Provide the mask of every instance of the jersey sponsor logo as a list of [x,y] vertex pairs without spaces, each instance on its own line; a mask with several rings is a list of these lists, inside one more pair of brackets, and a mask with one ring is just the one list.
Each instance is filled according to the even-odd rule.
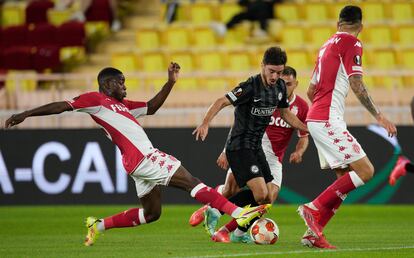
[[123,105],[117,104],[111,104],[110,106],[114,112],[119,112],[117,111],[125,112],[129,112],[129,109]]
[[257,165],[252,165],[250,169],[253,174],[255,174],[259,173],[259,169]]
[[355,55],[353,59],[354,63],[358,65],[359,66],[361,66],[362,62],[361,56],[359,55]]
[[278,100],[280,101],[282,99],[283,95],[280,91],[278,95]]
[[287,128],[291,128],[291,126],[287,123],[280,117],[276,117],[276,118],[272,116],[269,125],[274,125],[278,127]]
[[252,107],[251,112],[252,115],[259,116],[271,116],[276,109],[276,107]]
[[354,45],[354,46],[362,48],[362,46],[361,42],[357,41]]
[[258,99],[253,99],[253,102],[258,102],[262,99],[260,98]]

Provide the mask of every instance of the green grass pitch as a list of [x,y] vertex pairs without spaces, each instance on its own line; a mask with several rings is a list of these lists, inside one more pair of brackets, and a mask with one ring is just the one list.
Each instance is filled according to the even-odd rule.
[[414,206],[390,206],[344,205],[325,230],[326,236],[331,243],[338,246],[338,250],[316,250],[301,246],[299,240],[305,230],[305,226],[295,211],[296,206],[284,205],[275,205],[267,216],[275,220],[280,227],[280,239],[275,245],[265,246],[242,244],[223,244],[210,241],[202,226],[193,228],[188,225],[188,217],[198,206],[183,206],[167,205],[163,207],[163,213],[160,220],[152,224],[133,228],[115,229],[108,231],[91,247],[83,246],[85,231],[83,218],[90,215],[101,217],[122,211],[133,206],[124,206],[44,206],[0,207],[0,257],[171,257],[265,257],[405,257],[414,257]]

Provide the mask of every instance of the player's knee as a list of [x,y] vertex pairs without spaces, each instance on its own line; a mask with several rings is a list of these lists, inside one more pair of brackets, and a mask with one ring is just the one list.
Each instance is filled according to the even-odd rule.
[[156,221],[160,218],[161,214],[161,210],[156,210],[152,211],[148,211],[150,212],[144,211],[146,222],[149,223]]
[[369,163],[364,170],[362,175],[361,178],[364,182],[369,182],[367,181],[371,180],[374,175],[374,166],[370,163]]

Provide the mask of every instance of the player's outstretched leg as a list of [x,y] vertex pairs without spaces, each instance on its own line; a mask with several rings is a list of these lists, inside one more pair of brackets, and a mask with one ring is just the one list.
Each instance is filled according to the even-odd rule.
[[336,249],[336,247],[332,245],[328,242],[323,234],[322,235],[321,237],[316,236],[312,231],[313,230],[308,229],[303,236],[301,240],[302,245],[312,248],[315,247],[315,248],[330,249]]
[[97,228],[97,224],[102,222],[101,220],[94,217],[87,217],[85,223],[86,223],[87,233],[84,243],[85,246],[89,246],[93,245],[100,234],[100,232]]
[[400,156],[396,164],[389,177],[389,184],[393,186],[397,181],[400,177],[405,176],[407,172],[406,166],[410,163],[410,160],[403,156]]
[[210,207],[207,205],[205,205],[201,207],[194,212],[193,213],[190,217],[189,222],[190,225],[194,227],[197,226],[205,220],[204,212]]

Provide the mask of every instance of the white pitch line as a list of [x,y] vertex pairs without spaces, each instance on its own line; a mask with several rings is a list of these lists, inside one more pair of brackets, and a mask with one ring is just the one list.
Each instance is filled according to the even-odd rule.
[[349,252],[356,251],[360,252],[365,251],[372,251],[393,250],[410,249],[414,249],[414,245],[412,246],[403,246],[393,247],[371,248],[359,248],[337,249],[318,249],[308,250],[286,251],[265,252],[245,253],[236,254],[216,255],[194,256],[180,256],[178,257],[185,258],[209,258],[232,257],[254,256],[265,255],[283,255],[292,254],[315,253],[334,253]]

